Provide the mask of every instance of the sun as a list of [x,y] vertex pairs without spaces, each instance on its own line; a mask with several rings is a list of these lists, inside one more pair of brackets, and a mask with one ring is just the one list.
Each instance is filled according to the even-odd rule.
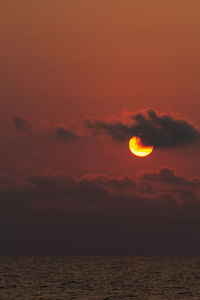
[[131,138],[129,142],[129,148],[131,152],[135,155],[139,157],[145,157],[152,153],[153,149],[154,149],[153,146],[143,146],[141,141],[140,137],[135,136]]

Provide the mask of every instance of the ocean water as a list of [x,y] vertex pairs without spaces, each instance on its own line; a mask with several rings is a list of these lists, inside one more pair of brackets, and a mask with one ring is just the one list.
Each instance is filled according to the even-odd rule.
[[23,300],[50,299],[105,300],[111,299],[115,300],[132,299],[149,299],[153,300],[162,299],[200,299],[200,258],[182,257],[64,257],[42,256],[28,257],[0,256],[0,300],[12,299],[14,300],[18,299]]

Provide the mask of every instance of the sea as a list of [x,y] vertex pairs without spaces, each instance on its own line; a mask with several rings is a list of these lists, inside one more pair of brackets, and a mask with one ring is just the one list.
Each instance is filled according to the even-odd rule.
[[73,299],[80,300],[103,300],[148,299],[153,300],[176,299],[200,299],[200,257],[116,257],[92,257],[82,256],[78,257],[72,256],[0,256],[0,300],[12,299],[15,300],[37,300],[64,299],[69,300]]

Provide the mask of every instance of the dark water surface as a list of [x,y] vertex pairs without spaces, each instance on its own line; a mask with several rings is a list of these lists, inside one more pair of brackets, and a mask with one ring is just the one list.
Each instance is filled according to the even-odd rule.
[[178,257],[55,257],[51,256],[35,257],[16,257],[0,256],[0,300],[13,299],[27,300],[32,299],[67,299],[96,300],[111,299],[115,300],[132,299],[200,299],[200,258]]

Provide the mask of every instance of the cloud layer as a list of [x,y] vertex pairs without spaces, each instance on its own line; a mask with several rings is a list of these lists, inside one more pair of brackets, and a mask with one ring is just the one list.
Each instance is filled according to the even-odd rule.
[[[200,180],[177,175],[173,169],[163,168],[156,172],[146,173],[135,178],[128,176],[114,177],[103,174],[90,174],[77,178],[65,173],[52,172],[35,174],[28,176],[25,181],[8,187],[5,180],[0,190],[0,224],[6,234],[2,234],[2,243],[6,253],[12,253],[12,249],[19,249],[20,254],[27,247],[25,241],[29,240],[30,249],[35,249],[35,243],[40,254],[44,250],[48,253],[65,254],[94,254],[171,255],[180,255],[194,254],[200,251],[199,233],[200,219]],[[15,244],[16,239],[23,242]]]

